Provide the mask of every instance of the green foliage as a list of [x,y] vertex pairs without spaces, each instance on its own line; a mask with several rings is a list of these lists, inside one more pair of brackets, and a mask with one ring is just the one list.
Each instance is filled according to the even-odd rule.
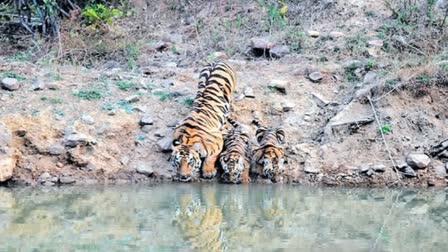
[[371,59],[369,59],[366,64],[365,66],[365,70],[369,71],[370,70],[375,69],[377,66],[377,64],[375,60]]
[[136,62],[139,55],[139,51],[137,45],[133,44],[134,45],[128,45],[126,48],[127,55],[128,59],[128,68],[131,69],[135,69],[137,66]]
[[102,98],[103,96],[102,92],[100,90],[91,88],[93,89],[78,90],[80,91],[78,91],[73,93],[74,96],[85,100],[98,100]]
[[392,130],[392,125],[388,124],[386,124],[382,126],[380,130],[383,134],[386,134],[391,132]]
[[356,71],[358,68],[357,64],[352,64],[345,68],[345,76],[348,82],[355,82],[360,81],[360,79],[358,75],[357,76]]
[[125,91],[129,91],[131,89],[135,86],[134,83],[133,83],[129,81],[120,80],[115,83],[118,87],[120,89]]
[[345,48],[355,54],[360,54],[364,53],[367,49],[367,41],[365,38],[358,34],[358,35],[351,37],[350,37],[346,39]]
[[3,78],[14,78],[21,81],[26,80],[26,77],[22,75],[9,71],[5,71],[4,73],[3,71],[3,75],[2,73]]
[[61,98],[55,98],[49,97],[51,98],[47,97],[44,96],[39,99],[42,101],[48,101],[52,104],[60,104],[64,103],[64,100]]
[[111,24],[113,18],[122,16],[123,15],[122,11],[119,10],[112,7],[106,7],[105,5],[101,4],[95,4],[91,5],[87,5],[82,11],[81,14],[84,19],[84,22],[88,25],[95,25],[107,23],[107,24]]
[[160,101],[164,101],[170,98],[171,98],[171,93],[167,91],[159,90],[157,90],[152,93],[152,94],[158,97]]
[[194,102],[194,99],[190,98],[186,98],[181,102],[184,104],[188,106],[192,106]]

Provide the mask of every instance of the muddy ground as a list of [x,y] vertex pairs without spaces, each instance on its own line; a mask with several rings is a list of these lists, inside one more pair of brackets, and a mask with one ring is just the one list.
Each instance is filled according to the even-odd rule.
[[[172,180],[175,173],[168,162],[170,137],[174,126],[189,113],[196,90],[198,72],[206,60],[224,59],[236,67],[238,74],[237,90],[233,106],[233,117],[255,129],[251,122],[254,118],[267,125],[284,127],[287,139],[287,171],[283,182],[311,185],[350,186],[447,186],[448,155],[443,154],[444,145],[435,152],[434,146],[447,139],[448,131],[448,91],[445,76],[429,63],[403,66],[404,60],[386,51],[373,27],[390,14],[384,6],[373,1],[353,2],[348,1],[331,6],[337,21],[350,20],[353,26],[337,26],[328,18],[309,26],[302,36],[303,48],[300,52],[291,51],[286,55],[276,59],[251,54],[251,40],[245,40],[245,53],[212,52],[207,59],[197,60],[197,55],[188,61],[189,51],[205,46],[188,39],[191,33],[175,27],[158,36],[146,46],[140,48],[136,66],[129,70],[127,63],[110,60],[94,66],[35,62],[14,59],[7,55],[0,56],[0,75],[17,79],[19,88],[15,90],[0,89],[0,140],[3,170],[0,175],[7,184],[24,184],[28,185],[152,183]],[[366,36],[362,54],[335,54],[335,47],[345,47],[357,33]],[[423,165],[415,165],[407,158],[409,154],[423,154]],[[378,22],[365,12],[366,8],[375,13]],[[260,179],[253,182],[270,183]],[[8,168],[14,169],[8,177]],[[311,29],[320,32],[313,35]],[[309,75],[318,71],[314,77]],[[424,75],[427,79],[418,78]]]

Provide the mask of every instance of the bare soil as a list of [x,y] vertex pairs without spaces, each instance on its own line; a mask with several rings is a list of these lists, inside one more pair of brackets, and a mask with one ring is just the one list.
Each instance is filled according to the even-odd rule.
[[[393,167],[404,162],[409,153],[430,153],[433,146],[448,137],[448,107],[446,83],[437,79],[437,85],[430,82],[416,83],[416,77],[427,73],[433,78],[437,71],[428,66],[400,69],[403,60],[380,49],[366,57],[354,54],[335,54],[334,47],[345,47],[348,38],[359,34],[373,39],[378,21],[389,17],[388,9],[377,1],[345,1],[332,7],[330,14],[310,18],[319,20],[306,28],[321,32],[318,39],[302,35],[303,49],[278,59],[248,57],[244,54],[220,55],[238,70],[237,92],[233,104],[233,117],[255,129],[250,123],[254,119],[259,119],[263,124],[284,127],[287,139],[287,173],[283,182],[313,185],[346,186],[446,186],[448,181],[442,167],[446,167],[446,160],[432,157],[430,165],[426,169],[415,170],[415,177],[409,177]],[[130,70],[120,60],[103,62],[96,67],[12,60],[7,56],[0,57],[0,74],[13,73],[20,78],[21,89],[14,91],[0,90],[0,119],[12,133],[12,140],[8,147],[17,151],[17,164],[9,183],[30,185],[68,183],[84,184],[113,183],[152,183],[171,180],[175,172],[167,161],[170,154],[159,145],[169,140],[174,125],[189,113],[191,99],[195,96],[198,71],[207,59],[197,60],[201,55],[188,54],[206,46],[189,38],[195,34],[186,27],[180,28],[162,23],[154,32],[161,41],[140,48],[136,67]],[[347,80],[347,62],[357,59],[362,66],[358,68],[359,81]],[[73,133],[87,136],[93,141],[75,146],[67,146],[67,136]],[[138,121],[147,114],[153,118],[153,124],[142,128]],[[313,82],[307,76],[317,70],[324,76],[321,81]],[[34,80],[41,80],[45,85],[44,90],[31,90]],[[161,38],[174,35],[182,37],[178,42],[168,42]],[[377,76],[373,83],[367,83],[364,76],[370,72]],[[390,87],[385,84],[400,76],[400,86]],[[254,98],[244,97],[244,89],[253,88]],[[331,17],[341,22],[349,22],[351,26],[338,26]],[[344,34],[329,40],[330,33],[336,31]],[[365,13],[366,8],[374,13],[377,21]],[[371,69],[363,67],[373,60],[376,65]],[[136,101],[125,102],[128,97],[138,95]],[[140,168],[149,166],[152,172],[144,173]],[[249,48],[250,40],[245,40],[241,47]],[[63,146],[62,150],[53,152],[54,146]],[[260,14],[257,6],[250,15]],[[158,50],[160,43],[169,48]],[[298,5],[290,4],[291,12]],[[372,96],[372,104],[368,101],[367,96]],[[259,179],[263,184],[270,182]],[[72,178],[65,182],[63,178]]]

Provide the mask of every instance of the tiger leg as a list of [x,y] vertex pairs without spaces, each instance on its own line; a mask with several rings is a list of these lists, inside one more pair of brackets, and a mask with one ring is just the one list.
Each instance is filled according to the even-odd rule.
[[251,180],[249,174],[249,167],[247,166],[243,171],[241,178],[241,182],[244,183],[249,183]]
[[217,171],[215,167],[216,160],[218,159],[220,151],[216,155],[210,156],[205,159],[204,162],[202,169],[202,174],[204,178],[209,179],[213,178],[216,175]]

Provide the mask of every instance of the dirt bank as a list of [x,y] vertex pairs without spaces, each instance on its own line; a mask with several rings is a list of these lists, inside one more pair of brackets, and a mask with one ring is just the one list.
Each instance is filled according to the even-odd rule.
[[[417,58],[400,59],[399,52],[385,50],[387,39],[380,39],[372,26],[389,17],[387,7],[367,0],[364,4],[346,2],[328,6],[338,21],[350,17],[350,25],[335,27],[329,17],[323,16],[311,27],[300,26],[304,34],[300,35],[301,51],[293,51],[291,42],[286,43],[291,51],[279,58],[255,58],[250,49],[250,38],[239,42],[249,53],[213,52],[211,58],[204,59],[190,53],[204,46],[205,42],[189,40],[189,36],[194,36],[185,24],[180,30],[163,22],[150,43],[139,48],[136,65],[130,68],[118,60],[102,62],[93,67],[89,66],[22,61],[7,55],[0,58],[1,79],[8,77],[18,80],[17,88],[12,90],[0,89],[0,121],[8,129],[0,136],[3,158],[12,160],[3,167],[15,167],[7,183],[34,185],[118,183],[152,183],[171,180],[174,173],[168,161],[170,136],[173,128],[191,109],[191,100],[195,95],[198,70],[208,60],[223,58],[236,67],[238,72],[238,85],[232,113],[241,123],[248,124],[255,118],[267,125],[281,126],[286,130],[288,162],[284,182],[314,185],[347,186],[447,186],[447,154],[442,151],[446,146],[433,148],[448,137],[447,75],[426,57],[407,52]],[[241,5],[253,15],[263,13],[264,9],[255,4],[254,8]],[[168,40],[161,38],[171,33],[181,38]],[[349,8],[359,16],[348,15]],[[290,3],[291,12],[298,6]],[[306,32],[312,28],[319,33]],[[265,35],[255,31],[256,36]]]

